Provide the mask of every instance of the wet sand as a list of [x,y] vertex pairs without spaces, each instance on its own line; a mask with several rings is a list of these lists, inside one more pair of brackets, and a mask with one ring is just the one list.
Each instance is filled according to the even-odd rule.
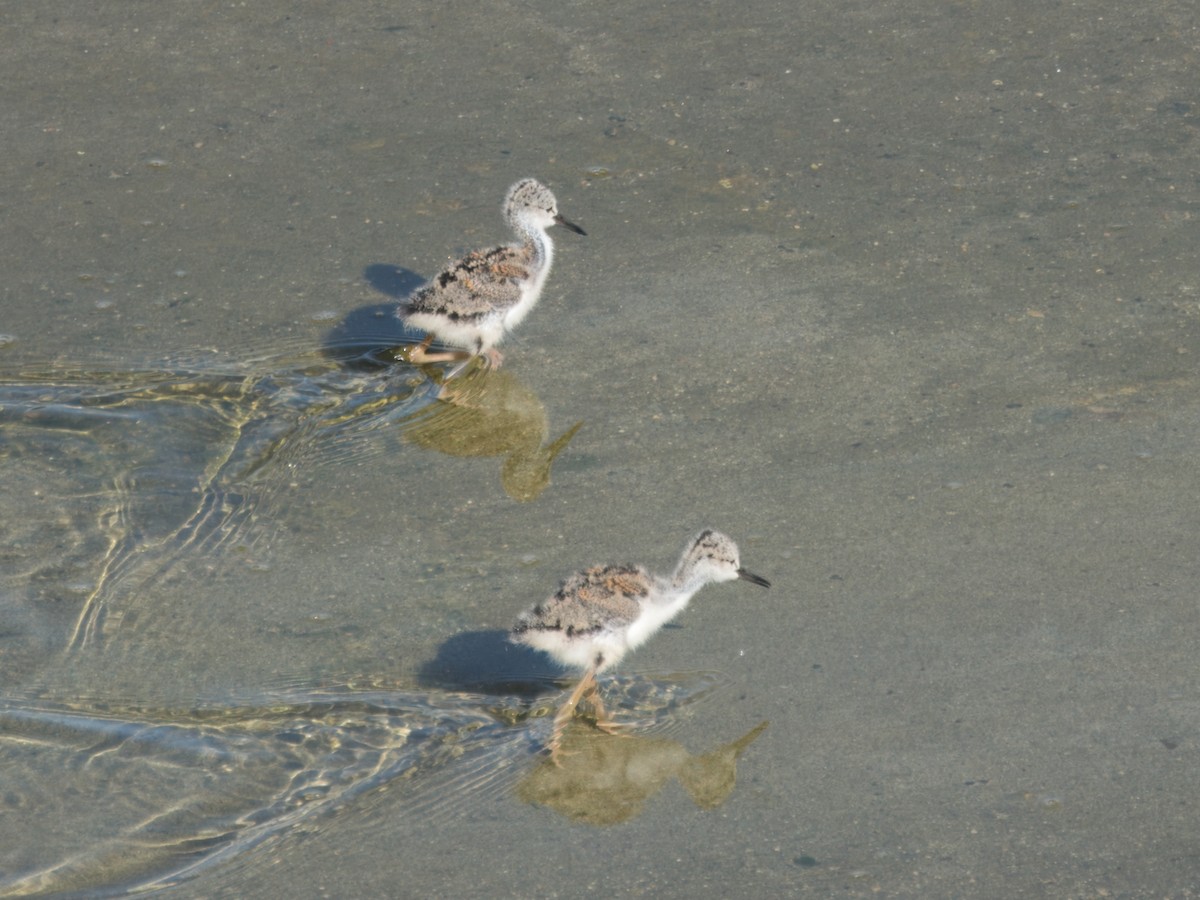
[[[584,420],[543,493],[524,504],[504,493],[496,460],[428,455],[397,443],[347,458],[315,456],[270,506],[280,525],[250,556],[142,597],[103,655],[67,654],[49,637],[7,689],[171,704],[365,674],[408,686],[456,633],[500,628],[578,567],[621,559],[666,568],[687,536],[709,525],[736,537],[746,565],[773,581],[769,594],[712,589],[621,668],[647,677],[711,669],[730,682],[720,695],[682,710],[669,735],[696,754],[771,722],[738,763],[738,783],[721,809],[706,813],[671,783],[634,820],[599,830],[493,793],[444,815],[414,817],[401,791],[386,791],[167,892],[179,896],[699,896],[1187,896],[1200,891],[1194,848],[1199,710],[1195,698],[1198,391],[1196,34],[1192,7],[881,5],[561,6],[532,21],[525,4],[409,6],[358,2],[325,7],[17,4],[7,14],[4,192],[1,366],[10,371],[212,354],[240,360],[320,344],[334,322],[391,299],[368,275],[385,265],[432,275],[451,255],[504,238],[498,200],[518,176],[542,178],[589,237],[561,241],[544,297],[506,349],[506,365],[543,404],[552,435]],[[12,846],[32,806],[14,789],[0,844]],[[33,502],[10,494],[8,518]]]

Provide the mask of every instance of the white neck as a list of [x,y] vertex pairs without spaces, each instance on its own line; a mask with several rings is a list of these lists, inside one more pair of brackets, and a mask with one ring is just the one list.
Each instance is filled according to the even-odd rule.
[[532,264],[535,268],[539,267],[543,270],[548,270],[552,262],[553,256],[553,242],[546,229],[527,222],[517,222],[515,228],[526,243],[532,244],[534,251],[534,257]]
[[537,302],[549,272],[553,258],[553,243],[549,236],[543,229],[528,226],[523,223],[517,228],[524,241],[533,248],[533,258],[529,264],[534,277],[524,288],[520,301],[508,311],[504,318],[505,327],[511,330],[519,324]]
[[662,584],[654,599],[644,602],[638,617],[628,630],[626,639],[629,649],[635,648],[643,643],[663,625],[681,612],[688,604],[696,589],[682,590],[670,585]]
[[671,584],[674,590],[682,592],[687,592],[689,596],[697,591],[702,587],[711,582],[711,578],[698,571],[696,564],[691,564],[691,560],[683,559],[680,563],[672,577]]

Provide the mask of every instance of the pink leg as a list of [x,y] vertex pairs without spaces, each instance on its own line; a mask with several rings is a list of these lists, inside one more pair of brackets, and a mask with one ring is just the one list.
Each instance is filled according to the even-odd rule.
[[434,334],[428,334],[420,344],[405,348],[397,355],[405,361],[413,365],[423,365],[429,363],[468,360],[473,356],[469,352],[461,350],[438,352],[429,352],[428,348],[434,339]]
[[468,355],[445,375],[445,380],[448,381],[453,378],[465,369],[476,355],[483,359],[487,367],[494,369],[499,368],[503,359],[502,353],[494,348],[490,348],[475,355]]
[[609,717],[604,707],[597,684],[594,680],[588,697],[595,716],[595,727],[599,730],[611,735],[618,735],[625,726]]
[[596,691],[595,672],[595,665],[586,672],[569,697],[559,708],[555,715],[551,737],[547,744],[552,761],[557,765],[561,765],[559,758],[559,751],[566,726],[572,721],[577,707],[582,698],[590,691]]

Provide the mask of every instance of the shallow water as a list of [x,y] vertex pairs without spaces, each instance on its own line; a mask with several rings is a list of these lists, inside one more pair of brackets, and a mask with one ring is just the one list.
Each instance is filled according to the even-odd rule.
[[581,722],[568,732],[561,765],[535,757],[551,730],[545,716],[531,717],[528,703],[508,685],[509,696],[444,691],[406,692],[367,682],[271,693],[186,709],[147,709],[91,698],[68,705],[13,699],[0,712],[5,737],[7,806],[25,820],[21,839],[8,842],[1,856],[8,894],[145,891],[197,880],[223,864],[303,834],[318,834],[339,816],[361,816],[381,792],[402,798],[409,815],[419,822],[453,821],[479,802],[519,799],[595,825],[630,819],[673,776],[684,780],[698,807],[715,808],[724,802],[736,782],[736,759],[765,726],[703,756],[693,756],[673,740],[651,736],[664,719],[720,686],[711,676],[698,675],[672,681],[626,682],[617,689],[625,720],[641,733],[628,739],[600,734]]
[[[893,896],[1189,895],[1200,891],[1195,858],[1197,479],[1196,27],[1191,6],[884,4],[598,5],[459,7],[350,2],[328,7],[15,4],[6,14],[4,191],[0,406],[0,615],[3,770],[0,881],[10,893],[148,883],[179,896],[718,894]],[[688,536],[706,525],[731,533],[770,593],[715,586],[628,662],[609,687],[647,727],[645,801],[621,822],[597,799],[575,808],[523,803],[521,782],[536,772],[551,670],[498,640],[515,615],[576,567],[625,560],[668,569]],[[510,343],[494,399],[511,438],[466,453],[495,422],[378,354],[400,338],[387,307],[452,255],[503,238],[497,206],[505,187],[525,174],[542,178],[589,237],[562,234],[545,297]],[[729,747],[764,721],[719,809],[697,806],[686,761]],[[309,777],[339,785],[329,806],[305,791]],[[378,729],[349,755],[345,729]],[[608,750],[580,750],[603,778]],[[546,468],[535,452],[570,434]],[[96,803],[74,820],[81,790]]]
[[[252,366],[196,362],[189,367],[129,372],[84,371],[0,372],[0,443],[12,492],[8,521],[10,616],[27,624],[7,636],[43,650],[62,644],[74,650],[97,646],[123,621],[137,619],[161,581],[174,567],[217,566],[239,556],[244,565],[268,565],[253,553],[263,533],[281,528],[286,494],[326,469],[360,464],[379,452],[422,449],[465,457],[500,457],[502,486],[517,501],[532,501],[549,485],[552,462],[578,430],[579,422],[551,441],[543,405],[512,373],[473,368],[445,386],[394,360],[386,348],[361,351],[350,345],[286,359],[258,359]],[[76,618],[69,630],[56,621],[33,625],[38,616]],[[18,684],[23,674],[10,662],[4,677]],[[78,611],[68,607],[71,593],[78,595]]]

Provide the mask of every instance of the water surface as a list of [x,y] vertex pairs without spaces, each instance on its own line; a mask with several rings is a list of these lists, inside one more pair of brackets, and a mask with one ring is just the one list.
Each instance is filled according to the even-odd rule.
[[[344,726],[378,715],[405,766],[412,727],[428,729],[427,750],[476,735],[485,773],[507,760],[523,774],[481,783],[437,765],[458,804],[423,817],[416,777],[375,783],[340,807],[231,853],[163,892],[184,895],[534,896],[559,894],[932,896],[1182,894],[1195,890],[1196,691],[1197,329],[1195,25],[1192,7],[1175,1],[1124,10],[1088,1],[1032,9],[1003,4],[611,5],[393,5],[14,5],[6,16],[3,317],[2,670],[6,767],[23,760],[24,781],[0,794],[5,885],[52,865],[24,855],[71,813],[65,782],[38,781],[39,757],[95,770],[91,748],[156,732],[194,786],[236,785],[222,759],[262,762],[251,811],[289,803],[287,743],[311,724],[334,755]],[[537,768],[538,705],[551,673],[496,653],[478,684],[434,666],[465,635],[494,635],[574,568],[625,560],[668,569],[688,535],[710,525],[737,538],[748,567],[773,581],[767,596],[715,586],[617,673],[645,684],[661,737],[699,758],[771,722],[738,760],[736,785],[717,810],[702,809],[675,773],[626,821],[602,827],[520,800],[519,779]],[[512,452],[471,457],[405,440],[407,422],[437,401],[387,361],[347,366],[322,352],[336,327],[367,320],[453,254],[504,238],[497,206],[508,184],[528,174],[546,181],[589,238],[561,243],[544,298],[506,349],[506,368],[541,409],[540,448],[581,422],[535,497],[516,499],[501,475]],[[163,810],[177,775],[147,780],[127,811]],[[668,698],[682,671],[727,685],[674,707]],[[293,771],[335,771],[317,750]]]

